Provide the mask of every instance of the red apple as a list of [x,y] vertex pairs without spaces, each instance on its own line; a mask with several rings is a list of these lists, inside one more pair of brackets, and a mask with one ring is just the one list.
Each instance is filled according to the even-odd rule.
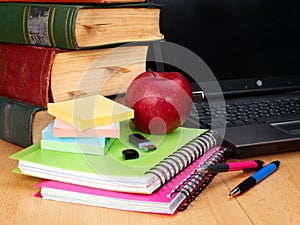
[[137,128],[147,133],[156,134],[165,134],[174,130],[184,123],[191,111],[193,102],[193,97],[190,85],[186,78],[181,73],[175,72],[160,72],[146,71],[135,78],[128,87],[125,98],[125,104],[129,107],[134,109],[135,115],[134,119],[131,120]]

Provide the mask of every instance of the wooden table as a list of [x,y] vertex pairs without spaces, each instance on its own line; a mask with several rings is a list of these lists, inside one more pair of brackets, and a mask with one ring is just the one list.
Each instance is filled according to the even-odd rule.
[[219,173],[204,192],[200,194],[196,200],[191,203],[188,209],[173,216],[162,215],[124,211],[76,204],[44,200],[33,196],[38,190],[33,189],[32,186],[40,181],[39,179],[18,174],[13,173],[12,169],[16,167],[18,162],[7,157],[22,148],[0,140],[0,155],[1,179],[0,188],[1,200],[0,223],[7,225],[29,225],[44,224],[59,225],[64,224],[71,225],[82,224],[86,225],[95,224],[107,225],[122,224],[135,225],[162,224],[166,225],[170,224],[179,225],[188,224],[192,225],[207,224],[211,225],[216,224],[240,224],[244,225],[251,224],[264,224],[268,225],[277,224],[300,224],[300,151],[259,157],[267,163],[277,159],[281,160],[281,165],[276,172],[247,192],[237,197],[230,197],[228,192],[249,175],[242,172]]

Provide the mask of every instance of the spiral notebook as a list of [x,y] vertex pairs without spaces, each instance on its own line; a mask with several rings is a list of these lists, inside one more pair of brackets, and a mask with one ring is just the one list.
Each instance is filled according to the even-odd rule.
[[133,211],[167,214],[173,214],[179,210],[184,210],[209,184],[212,180],[215,174],[203,174],[195,172],[196,168],[226,161],[229,155],[229,150],[221,147],[214,147],[203,155],[159,189],[159,190],[150,195],[117,192],[81,186],[48,180],[40,182],[33,187],[42,189],[35,196],[45,199],[89,205],[110,208]]
[[116,191],[150,194],[156,190],[209,150],[215,146],[219,146],[220,142],[218,134],[213,131],[209,131],[190,128],[179,128],[175,131],[165,136],[142,134],[149,138],[151,142],[157,146],[157,150],[147,152],[139,150],[139,158],[132,160],[125,160],[122,156],[122,150],[129,148],[136,148],[128,141],[128,134],[139,131],[133,130],[123,122],[121,125],[121,137],[117,139],[109,139],[114,143],[109,143],[110,147],[108,151],[104,156],[79,154],[75,153],[50,151],[41,149],[39,144],[35,144],[17,153],[13,154],[10,158],[19,160],[17,171],[26,175],[34,176],[46,179],[53,180],[85,186]]

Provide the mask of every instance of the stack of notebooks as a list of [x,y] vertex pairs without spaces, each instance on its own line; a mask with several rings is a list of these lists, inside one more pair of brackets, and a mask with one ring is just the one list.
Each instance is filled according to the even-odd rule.
[[[194,171],[197,167],[225,161],[229,155],[228,149],[219,147],[220,141],[216,132],[189,128],[180,128],[165,136],[144,134],[132,127],[130,121],[134,112],[126,107],[104,97],[125,92],[128,85],[136,76],[145,71],[148,46],[149,41],[159,41],[163,38],[159,28],[160,6],[148,3],[144,0],[90,0],[86,1],[72,0],[59,1],[55,0],[40,0],[24,1],[0,0],[0,123],[4,125],[0,132],[0,138],[26,148],[10,157],[18,161],[16,172],[45,179],[35,187],[40,188],[38,196],[47,199],[135,211],[171,214],[186,208],[207,186],[213,180],[214,174],[199,174]],[[147,137],[158,149],[146,152],[138,149],[127,139],[130,133],[139,133]],[[139,153],[139,158],[127,160],[122,157],[122,150],[134,147]]]
[[159,5],[148,3],[144,0],[90,0],[86,1],[74,0],[32,0],[26,1],[0,0],[0,123],[5,125],[0,131],[0,138],[14,144],[26,147],[41,140],[41,131],[55,118],[46,111],[48,103],[59,102],[69,100],[79,96],[87,96],[99,94],[106,96],[110,96],[125,92],[128,85],[135,77],[146,70],[146,60],[148,48],[151,42],[162,40],[163,36],[160,32],[159,22],[161,9]]
[[[104,154],[82,153],[86,147],[78,147],[82,150],[48,149],[42,147],[43,140],[39,143],[30,146],[10,157],[19,161],[15,171],[23,174],[46,179],[34,187],[41,188],[37,195],[45,199],[84,204],[126,210],[166,214],[172,214],[186,208],[207,186],[213,180],[214,174],[201,174],[194,171],[200,166],[204,166],[225,161],[229,156],[229,149],[219,147],[220,139],[217,133],[213,131],[181,127],[166,135],[151,135],[143,133],[132,126],[130,120],[134,115],[132,109],[99,95],[56,103],[49,103],[48,109],[49,113],[62,120],[78,132],[82,132],[109,124],[120,123],[120,137],[110,138],[106,144],[106,150]],[[130,142],[128,136],[133,133],[138,133],[148,138],[158,149],[149,151],[140,150]],[[139,153],[139,158],[126,160],[122,155],[123,149],[136,149]],[[75,142],[80,139],[89,137],[75,137]],[[65,142],[61,140],[59,145],[63,146]]]

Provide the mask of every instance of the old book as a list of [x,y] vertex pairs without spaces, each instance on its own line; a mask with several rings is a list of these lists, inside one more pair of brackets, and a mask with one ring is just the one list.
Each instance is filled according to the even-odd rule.
[[160,7],[148,7],[157,5],[144,3],[128,4],[101,4],[96,5],[48,4],[20,3],[0,3],[0,42],[49,46],[68,49],[77,49],[104,46],[111,44],[140,41],[158,40],[162,38],[159,27]]
[[128,85],[135,77],[146,70],[146,62],[148,45],[128,45],[112,48],[85,50],[76,51],[74,50],[65,50],[49,47],[43,47],[24,45],[0,43],[0,95],[17,100],[40,106],[47,107],[48,102],[58,102],[72,99],[76,96],[101,94],[105,96],[114,95],[125,92]]
[[8,142],[24,147],[28,147],[28,146],[38,142],[41,140],[42,130],[49,124],[53,121],[54,117],[48,113],[46,109],[42,107],[37,106],[14,100],[0,96],[0,122],[1,126],[0,133],[0,138]]

